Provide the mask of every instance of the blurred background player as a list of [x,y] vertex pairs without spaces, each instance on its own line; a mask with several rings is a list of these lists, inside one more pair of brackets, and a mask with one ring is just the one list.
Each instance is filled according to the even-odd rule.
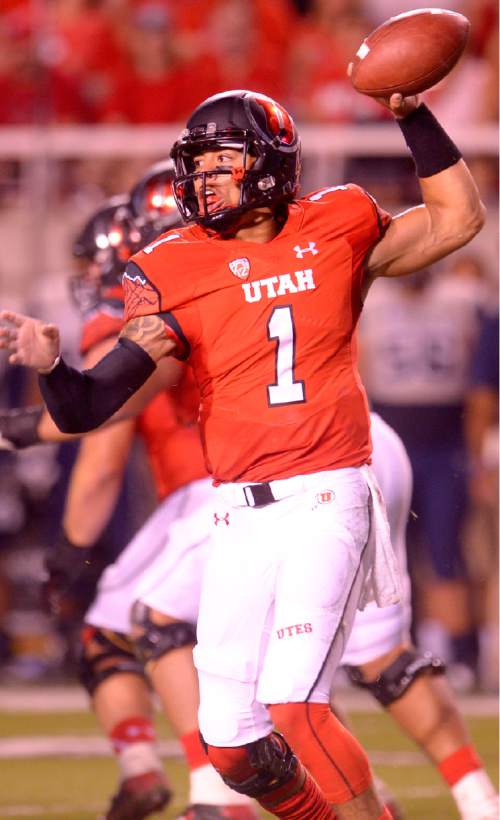
[[410,527],[410,561],[414,576],[417,618],[416,637],[419,644],[450,663],[450,672],[458,687],[474,687],[477,656],[476,629],[464,556],[471,548],[462,543],[467,510],[467,473],[463,417],[471,355],[478,335],[481,314],[490,296],[477,259],[463,255],[440,271],[425,270],[393,284],[382,280],[375,284],[360,324],[361,367],[372,406],[401,436],[409,453],[414,479],[412,508],[416,515]]
[[498,692],[499,675],[498,582],[498,562],[499,524],[498,461],[499,450],[498,439],[499,338],[498,310],[488,310],[483,317],[478,340],[472,356],[469,382],[466,397],[465,427],[469,458],[469,491],[472,502],[472,514],[468,535],[472,548],[471,555],[466,558],[475,593],[475,606],[479,627],[479,654],[478,675],[482,688],[488,691]]
[[417,650],[411,641],[411,584],[407,569],[406,548],[406,529],[409,518],[412,493],[412,474],[411,465],[402,441],[393,429],[376,414],[371,412],[371,432],[373,444],[373,466],[386,506],[392,541],[398,560],[402,581],[402,600],[391,607],[379,608],[372,602],[356,614],[353,627],[342,660],[352,682],[370,692],[409,737],[416,742],[439,771],[451,792],[462,820],[496,820],[499,811],[498,796],[479,758],[458,708],[456,698],[447,679],[443,662],[431,653]]
[[[144,439],[156,484],[160,506],[100,580],[95,601],[86,614],[82,637],[81,679],[91,696],[94,710],[116,753],[122,782],[106,814],[106,820],[138,820],[165,806],[171,794],[155,744],[150,689],[145,676],[146,667],[172,728],[181,741],[190,771],[190,808],[185,811],[187,820],[226,818],[252,820],[256,817],[249,800],[230,791],[209,763],[200,742],[197,724],[198,688],[192,658],[199,591],[200,570],[209,536],[203,508],[211,488],[204,469],[196,422],[198,402],[189,400],[193,387],[188,371],[180,372],[174,367],[174,380],[180,382],[173,391],[159,393],[136,420],[125,420],[83,439],[73,470],[63,520],[63,535],[47,562],[50,574],[48,585],[52,607],[60,612],[86,579],[90,569],[99,559],[96,544],[116,504],[129,449],[136,433]],[[75,254],[87,263],[87,274],[73,282],[73,290],[85,311],[81,347],[87,366],[113,346],[123,323],[123,298],[119,280],[126,259],[134,249],[178,221],[178,213],[170,192],[171,164],[163,163],[150,170],[132,192],[133,203],[145,197],[148,203],[141,203],[141,217],[133,221],[129,197],[113,197],[94,214],[75,243]],[[141,596],[136,582],[152,564],[148,593],[136,610],[138,637],[135,647],[130,640],[132,603]],[[169,595],[162,598],[163,611],[155,611],[153,588],[168,578]],[[47,414],[40,419],[40,427],[49,436],[60,436]]]

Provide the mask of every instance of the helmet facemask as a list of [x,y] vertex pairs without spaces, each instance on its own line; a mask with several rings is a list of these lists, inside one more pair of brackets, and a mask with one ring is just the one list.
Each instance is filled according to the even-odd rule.
[[[175,166],[174,194],[179,209],[185,221],[199,223],[217,230],[230,225],[242,212],[261,207],[274,207],[279,203],[291,200],[298,189],[298,177],[300,170],[300,142],[291,119],[281,107],[268,98],[243,91],[239,92],[228,92],[211,98],[199,107],[171,151]],[[238,204],[213,211],[208,210],[207,193],[212,175],[230,175],[240,188]],[[221,167],[208,171],[197,171],[194,166],[194,157],[223,147],[241,150],[242,156],[241,167]],[[274,133],[258,124],[255,114],[263,104],[276,106],[277,110],[285,114],[290,128]],[[191,122],[212,117],[221,119],[221,127],[215,122],[210,121],[189,127]],[[227,108],[236,107],[236,116],[231,111],[225,116],[220,114],[221,104]],[[237,128],[231,121],[232,116],[241,122],[248,124],[248,128]],[[253,157],[253,163],[247,168],[247,157]],[[199,193],[195,190],[198,183]],[[259,115],[265,123],[263,115]]]

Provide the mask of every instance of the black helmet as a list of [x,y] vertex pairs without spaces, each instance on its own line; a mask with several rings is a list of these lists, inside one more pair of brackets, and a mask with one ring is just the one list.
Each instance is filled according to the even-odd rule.
[[132,189],[130,196],[130,207],[135,223],[141,232],[143,243],[145,245],[152,241],[160,234],[180,224],[181,218],[173,192],[174,166],[172,160],[168,159],[156,163],[148,169]]
[[[135,224],[130,207],[129,195],[118,195],[106,200],[90,217],[74,241],[72,250],[75,257],[85,263],[70,280],[70,291],[74,301],[84,314],[91,309],[98,301],[101,286],[117,284],[129,257],[143,245],[140,229]],[[88,274],[88,263],[94,263],[98,269],[98,275],[95,277]]]
[[93,213],[73,243],[73,255],[78,258],[82,258],[99,266],[102,280],[116,281],[121,274],[129,257],[142,246],[140,229],[135,224],[130,206],[130,199],[128,195],[118,195],[108,199]]
[[[174,194],[183,219],[216,228],[226,224],[236,215],[246,210],[260,206],[268,206],[292,199],[298,190],[300,169],[300,139],[291,116],[281,105],[265,95],[243,90],[234,90],[212,96],[196,108],[171,151],[175,166]],[[196,172],[193,160],[195,155],[222,146],[241,149],[243,153],[243,168],[248,154],[255,160],[251,168],[246,170],[242,178],[236,177],[241,184],[239,205],[208,213],[206,194],[208,172]],[[201,179],[201,195],[204,205],[200,207],[194,184],[196,178]],[[230,168],[221,168],[216,174],[233,174]]]

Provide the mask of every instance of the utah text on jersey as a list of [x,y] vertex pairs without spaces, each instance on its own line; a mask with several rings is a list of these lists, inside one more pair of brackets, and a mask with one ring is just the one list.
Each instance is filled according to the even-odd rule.
[[316,286],[314,281],[312,268],[293,272],[270,277],[247,283],[241,285],[247,302],[255,302],[260,301],[263,297],[272,298],[279,296],[309,290],[314,290]]

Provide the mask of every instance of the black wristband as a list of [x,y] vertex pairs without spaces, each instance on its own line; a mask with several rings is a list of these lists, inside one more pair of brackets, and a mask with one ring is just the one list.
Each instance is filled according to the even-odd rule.
[[411,152],[414,160],[418,177],[423,178],[432,176],[456,164],[462,156],[459,150],[425,104],[420,104],[415,110],[405,117],[397,120],[407,145]]
[[0,412],[0,435],[18,449],[22,449],[36,444],[40,442],[38,431],[38,425],[44,410],[43,405],[24,408],[18,408],[2,412]]

